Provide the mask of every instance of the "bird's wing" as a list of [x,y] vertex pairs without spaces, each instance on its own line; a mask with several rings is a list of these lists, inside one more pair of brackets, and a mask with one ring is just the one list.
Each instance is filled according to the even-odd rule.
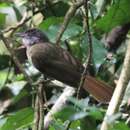
[[77,87],[78,84],[80,80],[81,74],[72,67],[74,66],[71,66],[65,62],[53,59],[54,60],[43,61],[45,60],[40,60],[40,65],[42,65],[44,64],[44,66],[39,68],[43,68],[39,71],[41,71],[45,74],[58,80],[62,82],[72,86]]

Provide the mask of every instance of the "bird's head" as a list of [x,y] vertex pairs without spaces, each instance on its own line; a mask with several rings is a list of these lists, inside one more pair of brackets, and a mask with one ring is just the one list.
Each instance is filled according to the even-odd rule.
[[48,38],[41,30],[33,28],[34,29],[30,29],[24,32],[19,33],[15,34],[23,39],[22,40],[23,44],[27,47],[27,46],[31,46],[38,43],[43,42],[44,43],[45,42],[49,42],[49,39]]

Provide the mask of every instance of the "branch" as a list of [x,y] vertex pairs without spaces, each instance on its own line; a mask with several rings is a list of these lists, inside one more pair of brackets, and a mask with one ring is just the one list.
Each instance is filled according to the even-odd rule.
[[108,51],[112,52],[112,51],[116,52],[116,51],[121,44],[125,39],[127,34],[130,29],[130,23],[128,23],[123,25],[117,26],[111,30],[105,38],[104,43],[105,41],[105,45],[108,49]]
[[79,2],[75,3],[70,7],[65,16],[64,19],[63,23],[60,28],[57,35],[56,39],[56,43],[59,47],[60,43],[60,40],[62,36],[70,21],[72,17],[75,13],[78,8],[83,5],[83,0],[82,0]]
[[79,94],[82,87],[84,83],[86,74],[89,66],[91,64],[92,56],[93,49],[92,46],[92,38],[89,25],[89,21],[88,10],[89,6],[88,8],[88,0],[84,0],[84,8],[86,13],[84,14],[83,10],[82,12],[84,15],[83,14],[84,20],[84,22],[87,24],[85,24],[87,28],[88,29],[84,29],[87,31],[88,43],[88,52],[87,56],[88,56],[86,60],[86,63],[84,71],[83,71],[79,86],[77,92],[77,99],[79,96]]
[[48,130],[49,129],[49,125],[52,123],[53,119],[53,115],[57,112],[61,110],[66,104],[69,97],[74,95],[75,91],[75,89],[71,87],[66,87],[64,90],[64,91],[57,101],[56,102],[55,104],[48,113],[45,117],[44,122],[44,130]]
[[[23,18],[15,26],[12,26],[6,29],[3,31],[4,33],[10,32],[10,35],[12,35],[18,28],[22,27],[27,22],[32,18],[32,16],[27,17],[27,12],[24,14]],[[41,10],[38,10],[33,13],[34,16],[36,14],[42,11]],[[11,32],[10,31],[11,31]]]
[[43,126],[44,122],[43,123],[44,119],[44,107],[43,109],[44,104],[43,99],[44,99],[43,96],[43,90],[45,86],[44,87],[45,83],[41,84],[43,83],[39,83],[38,87],[38,91],[36,96],[34,112],[34,123],[33,130],[43,130],[44,124]]
[[18,28],[22,26],[28,21],[27,16],[27,12],[26,12],[20,22],[19,22],[14,26],[12,26],[4,30],[4,33],[10,32],[11,31],[10,35],[14,33]]
[[130,79],[130,70],[129,72],[130,66],[130,43],[128,43],[127,50],[125,57],[123,66],[119,80],[116,87],[113,95],[108,107],[108,109],[105,116],[104,120],[101,127],[101,130],[108,130],[110,126],[110,125],[107,120],[108,120],[109,117],[118,112],[119,108],[119,107],[124,96],[125,91],[128,83]]
[[23,67],[16,56],[14,52],[13,48],[10,47],[10,44],[6,38],[4,37],[2,32],[0,32],[0,37],[3,42],[11,55],[11,57],[16,65],[17,65],[19,69],[24,75],[30,85],[32,86],[33,82],[32,80],[27,74],[23,68]]

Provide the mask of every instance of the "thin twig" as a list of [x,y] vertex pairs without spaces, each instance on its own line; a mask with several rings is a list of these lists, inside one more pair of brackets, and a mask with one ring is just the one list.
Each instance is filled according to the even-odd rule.
[[130,79],[130,70],[129,72],[130,66],[130,43],[128,43],[127,48],[127,49],[124,61],[123,67],[121,72],[120,77],[118,81],[117,86],[116,85],[114,93],[110,102],[105,116],[101,127],[101,130],[108,130],[110,127],[110,123],[109,125],[108,120],[111,116],[119,111],[119,107],[124,96],[124,94]]
[[38,97],[39,107],[39,119],[38,130],[43,130],[44,126],[44,112],[43,105],[44,107],[43,97],[44,99],[43,94],[43,89],[45,84],[43,83],[44,84],[40,83],[38,89],[38,95],[39,99]]
[[32,130],[38,130],[39,124],[39,106],[38,95],[36,95],[35,103],[34,110],[34,120],[32,121],[34,121]]
[[11,34],[10,35],[14,33],[19,27],[23,26],[23,24],[25,24],[29,19],[27,17],[27,12],[24,13],[26,14],[24,14],[22,19],[19,21],[21,22],[19,22],[14,26],[12,26],[4,30],[4,33],[10,32],[11,30]]
[[89,25],[88,9],[88,0],[84,0],[84,7],[86,14],[84,14],[84,18],[86,22],[87,30],[86,28],[88,40],[88,52],[87,56],[88,56],[86,60],[86,63],[85,68],[82,74],[79,86],[77,92],[77,99],[79,96],[79,94],[82,87],[84,83],[86,74],[89,66],[91,64],[92,56],[93,49],[92,46],[92,38]]
[[35,109],[34,114],[34,121],[33,130],[43,130],[44,124],[44,112],[43,105],[44,107],[43,96],[43,87],[44,87],[42,83],[39,83],[36,97],[35,102],[35,104],[34,111]]
[[79,1],[75,3],[70,7],[65,16],[64,19],[63,23],[60,28],[57,35],[56,40],[56,45],[60,46],[60,40],[62,36],[70,21],[72,17],[75,13],[77,9],[83,5],[83,0]]
[[[11,35],[10,33],[11,36],[17,29],[21,27],[33,17],[31,16],[27,17],[27,12],[26,12],[21,20],[14,26],[12,26],[4,30],[3,32],[6,33],[11,31]],[[33,15],[35,15],[41,11],[42,10],[39,10],[35,11]]]

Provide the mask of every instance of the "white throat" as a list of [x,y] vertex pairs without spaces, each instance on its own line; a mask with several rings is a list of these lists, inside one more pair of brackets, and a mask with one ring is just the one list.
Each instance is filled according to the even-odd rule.
[[22,39],[23,44],[27,47],[34,45],[33,44],[38,42],[39,40],[39,38],[37,37],[27,37],[26,39],[26,37]]
[[23,44],[27,47],[33,44],[33,41],[31,39],[23,38],[22,40]]

